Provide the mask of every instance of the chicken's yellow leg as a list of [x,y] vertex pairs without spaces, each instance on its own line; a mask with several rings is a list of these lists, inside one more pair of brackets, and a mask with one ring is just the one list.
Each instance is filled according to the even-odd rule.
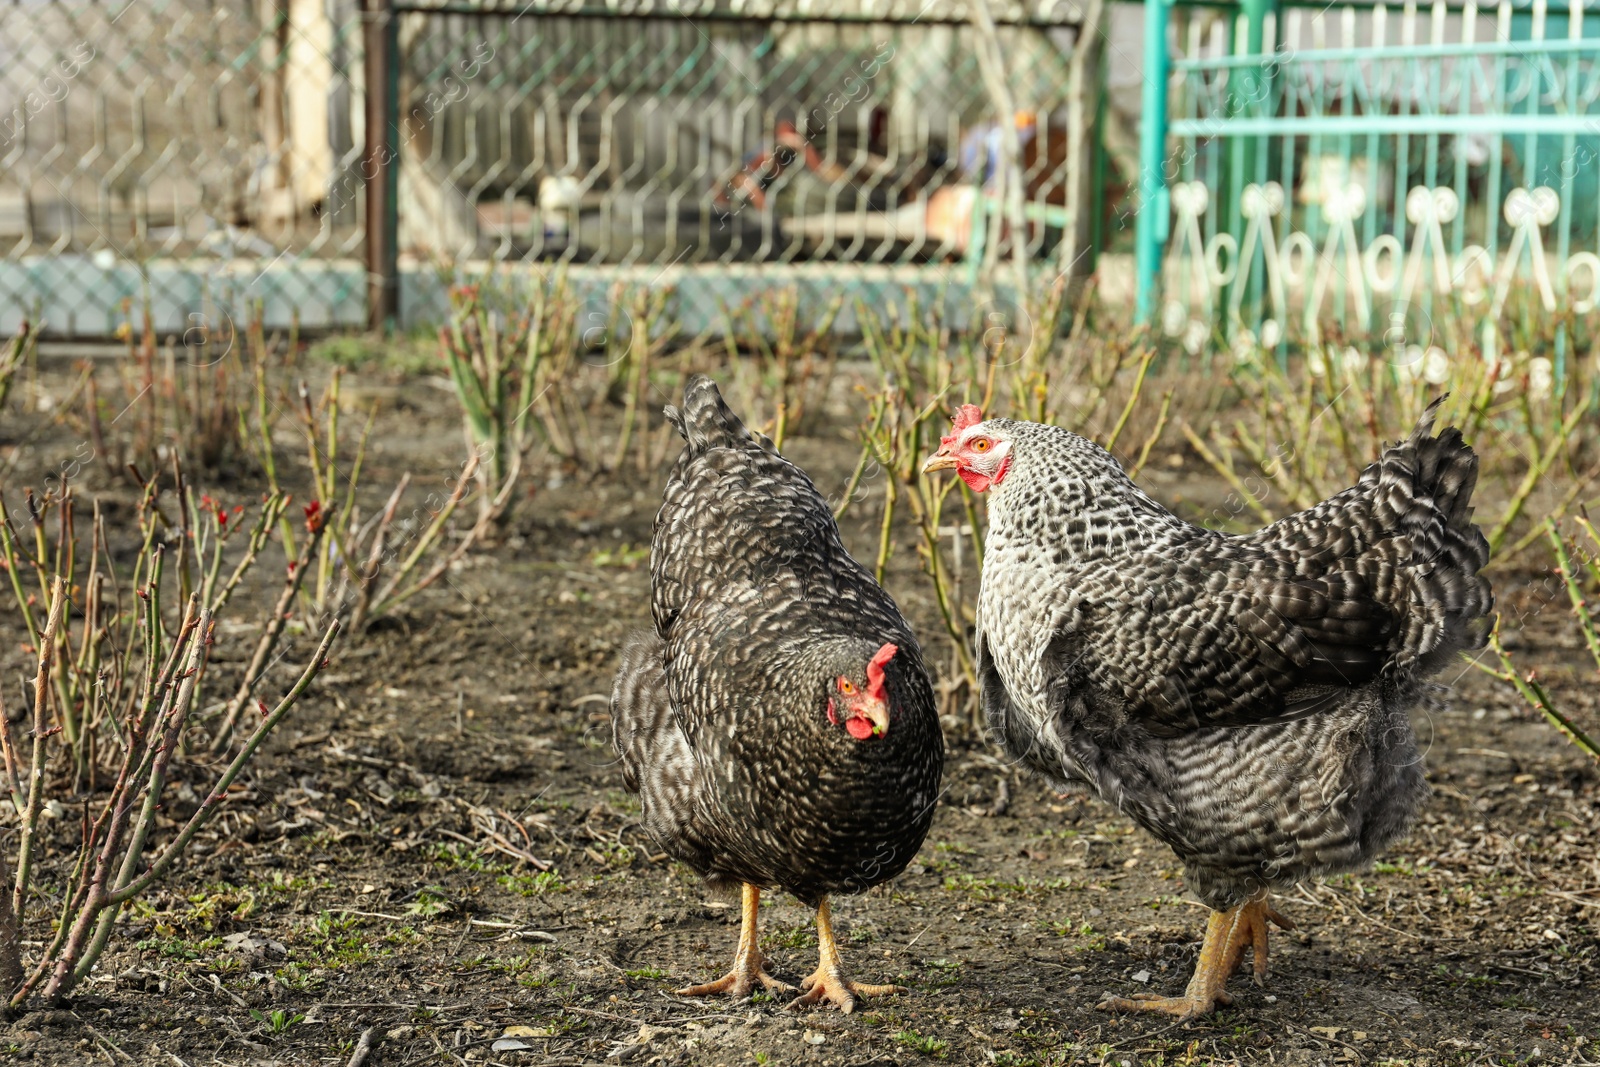
[[1265,894],[1260,898],[1226,911],[1211,914],[1195,972],[1183,997],[1163,997],[1152,994],[1139,994],[1133,998],[1109,997],[1098,1005],[1101,1010],[1122,1011],[1158,1011],[1188,1021],[1232,1002],[1224,987],[1248,948],[1254,951],[1254,974],[1258,985],[1266,973],[1268,953],[1267,930],[1269,921],[1286,930],[1294,925],[1269,905]]
[[771,992],[793,990],[793,987],[774,978],[766,972],[764,959],[758,945],[758,920],[760,888],[746,882],[742,888],[742,918],[740,938],[733,966],[729,973],[716,981],[675,990],[678,995],[701,996],[725,993],[740,999],[747,997],[753,992],[758,984]]
[[831,913],[828,900],[825,896],[819,904],[817,915],[819,946],[819,966],[814,973],[802,981],[802,988],[807,991],[788,1004],[791,1009],[822,1003],[831,1003],[847,1014],[854,1010],[857,996],[877,996],[905,992],[905,988],[893,985],[875,985],[852,982],[844,977],[841,958],[831,922]]

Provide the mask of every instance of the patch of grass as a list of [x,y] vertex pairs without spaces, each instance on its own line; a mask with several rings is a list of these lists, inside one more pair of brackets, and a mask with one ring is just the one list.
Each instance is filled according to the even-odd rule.
[[304,876],[274,870],[268,878],[257,882],[253,888],[259,893],[298,894],[324,889],[334,888],[331,881],[316,881]]
[[1500,981],[1489,974],[1475,975],[1462,970],[1453,970],[1446,965],[1440,964],[1435,966],[1433,973],[1437,977],[1443,979],[1452,987],[1464,986],[1476,988],[1486,988],[1499,985]]
[[924,865],[929,870],[939,874],[953,874],[962,870],[962,862],[960,857],[974,854],[975,850],[963,844],[950,842],[938,842],[933,845],[934,855],[925,861]]
[[360,921],[357,917],[343,913],[323,911],[311,922],[307,940],[311,943],[304,948],[305,961],[327,969],[336,970],[361,964],[379,956],[389,954],[387,949],[378,948],[368,936],[359,930]]
[[[457,975],[474,971],[505,976],[513,979],[523,988],[575,991],[575,983],[560,979],[544,966],[545,950],[542,946],[528,949],[519,957],[498,957],[481,954],[464,960],[456,970]],[[639,975],[646,975],[646,971],[639,971]]]
[[314,969],[298,961],[292,961],[274,971],[274,976],[279,982],[287,987],[300,992],[307,992],[323,984],[325,979],[319,974],[314,973]]
[[898,1043],[930,1057],[942,1059],[947,1055],[949,1045],[947,1041],[930,1035],[922,1035],[911,1029],[902,1029],[891,1035]]
[[637,568],[639,564],[648,560],[650,553],[650,545],[633,546],[625,543],[616,549],[596,549],[591,555],[590,563],[597,567],[611,567],[631,569]]
[[590,1028],[590,1023],[586,1020],[562,1014],[556,1016],[546,1017],[529,1025],[535,1029],[545,1031],[541,1036],[558,1037],[581,1032]]
[[355,929],[360,923],[357,917],[341,912],[321,911],[312,922],[312,930],[324,941],[330,940],[342,933]]
[[783,948],[794,950],[813,949],[818,945],[813,927],[808,922],[789,926],[773,925],[762,938],[763,944],[768,947]]
[[930,972],[923,984],[931,988],[943,988],[957,984],[961,981],[960,970],[960,961],[952,961],[945,958],[924,960],[923,964]]
[[638,814],[642,812],[642,807],[637,795],[614,789],[608,789],[605,794],[607,804],[619,812],[627,814]]
[[426,940],[426,936],[419,930],[410,926],[402,926],[390,930],[384,934],[383,939],[385,943],[394,945],[413,946],[421,943]]
[[527,989],[543,989],[558,992],[564,989],[569,995],[576,992],[577,986],[575,982],[568,980],[564,981],[548,971],[541,971],[533,974],[525,974],[516,979],[519,985]]
[[239,919],[248,918],[258,910],[258,899],[256,893],[248,888],[237,886],[227,882],[209,884],[202,892],[185,897],[189,906],[182,917],[185,922],[201,925],[208,929],[215,929],[223,916]]
[[1036,835],[1042,840],[1061,839],[1065,840],[1074,839],[1080,836],[1080,831],[1070,828],[1049,828]]
[[1374,864],[1373,869],[1376,874],[1395,874],[1410,877],[1416,877],[1429,873],[1429,869],[1426,864],[1414,865],[1406,858],[1398,858],[1393,861],[1379,861]]
[[1237,1017],[1230,1018],[1231,1012],[1221,1011],[1215,1017],[1218,1027],[1231,1026],[1230,1032],[1223,1039],[1227,1044],[1251,1046],[1261,1029],[1249,1021],[1235,1021]]
[[1077,950],[1082,951],[1105,951],[1107,946],[1106,937],[1101,933],[1097,932],[1091,923],[1084,921],[1077,931],[1077,936],[1083,939]]
[[482,872],[492,867],[477,846],[461,843],[435,843],[430,853],[430,858],[435,864],[450,869],[475,873]]
[[993,902],[1009,897],[1041,896],[1052,892],[1072,888],[1070,879],[1057,879],[1041,882],[1024,879],[1009,881],[992,878],[985,878],[963,873],[956,873],[946,877],[943,888],[947,891],[965,893],[980,901]]
[[461,971],[477,969],[492,973],[512,975],[520,975],[529,970],[540,957],[539,950],[532,950],[516,958],[497,957],[481,954],[464,961],[460,966]]
[[654,967],[645,967],[643,968],[631,969],[624,972],[629,979],[639,981],[653,981],[667,978],[667,973]]
[[257,1009],[251,1009],[250,1014],[252,1018],[266,1026],[274,1034],[282,1034],[306,1018],[305,1014],[288,1012],[282,1009],[274,1009],[267,1014]]
[[532,874],[503,874],[496,877],[497,884],[524,897],[531,897],[550,893],[565,892],[568,888],[562,881],[558,871],[552,869]]
[[597,842],[585,850],[591,859],[606,866],[614,868],[624,868],[632,865],[636,855],[631,848],[618,842]]
[[[159,936],[138,942],[136,947],[142,951],[153,951],[163,958],[185,961],[196,960],[216,952],[222,948],[222,938],[214,936],[192,941],[172,935],[171,928],[167,926],[165,936]],[[157,931],[160,935],[164,928],[158,927]]]
[[434,891],[438,887],[430,887],[420,892],[415,900],[405,905],[402,910],[405,914],[420,917],[432,917],[449,911],[452,906],[442,893]]
[[426,337],[398,337],[387,339],[369,334],[329,336],[310,346],[309,354],[312,358],[346,368],[375,367],[407,374],[415,374],[439,368],[437,357],[431,353],[433,339]]
[[326,338],[310,346],[309,354],[314,358],[345,367],[359,366],[377,359],[383,346],[379,338],[362,335],[339,335]]

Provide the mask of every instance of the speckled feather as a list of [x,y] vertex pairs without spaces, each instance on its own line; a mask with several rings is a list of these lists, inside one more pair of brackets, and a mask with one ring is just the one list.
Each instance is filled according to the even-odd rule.
[[[891,598],[845,550],[829,507],[806,475],[727,409],[711,380],[698,375],[687,382],[683,410],[666,409],[687,444],[669,478],[655,530],[651,560],[653,633],[635,635],[625,648],[612,699],[614,740],[628,788],[640,792],[646,826],[667,850],[716,884],[743,882],[786,889],[810,905],[828,893],[861,891],[897,875],[917,852],[931,824],[944,753],[932,692],[919,647]],[[899,646],[884,672],[891,722],[886,735],[858,742],[827,716],[829,694],[840,675],[864,687],[867,662],[886,642]]]
[[1173,847],[1187,865],[1189,886],[1218,909],[1307,876],[1358,868],[1407,827],[1427,792],[1409,711],[1438,697],[1428,680],[1461,650],[1482,647],[1491,624],[1492,592],[1479,572],[1488,560],[1488,544],[1470,516],[1478,460],[1455,428],[1433,435],[1434,404],[1408,439],[1386,450],[1351,489],[1245,537],[1212,532],[1183,522],[1135,487],[1107,451],[1064,429],[997,418],[981,424],[1011,439],[1011,468],[989,496],[989,528],[977,617],[976,656],[985,711],[997,740],[1010,754],[1062,785],[1086,785]]

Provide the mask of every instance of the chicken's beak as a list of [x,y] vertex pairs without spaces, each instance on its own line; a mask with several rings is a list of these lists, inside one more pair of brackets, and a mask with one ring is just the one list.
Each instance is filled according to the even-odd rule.
[[872,737],[882,737],[887,733],[890,722],[889,709],[885,701],[869,699],[852,708],[853,714],[846,724],[849,733],[859,741]]
[[942,449],[927,459],[921,469],[923,474],[928,474],[938,471],[957,467],[958,463],[956,458]]
[[889,707],[885,701],[870,701],[862,710],[862,714],[874,725],[873,736],[878,737],[884,736],[888,731],[890,723]]

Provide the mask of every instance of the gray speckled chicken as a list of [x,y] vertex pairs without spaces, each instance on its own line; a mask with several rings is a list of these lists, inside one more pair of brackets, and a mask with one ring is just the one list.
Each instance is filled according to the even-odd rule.
[[760,889],[781,886],[818,911],[820,962],[791,1006],[829,1002],[849,1013],[859,997],[895,991],[846,980],[831,923],[828,894],[861,892],[900,873],[918,851],[932,821],[942,768],[943,746],[933,695],[918,645],[891,598],[845,550],[829,507],[803,472],[739,422],[709,379],[696,375],[686,384],[683,407],[665,411],[687,443],[669,479],[655,529],[651,560],[653,631],[635,635],[625,647],[612,698],[614,741],[628,789],[640,792],[645,825],[667,850],[718,886],[743,885],[743,926],[733,969],[719,980],[678,991],[689,996],[787,988],[767,973],[755,938]]
[[1351,489],[1249,535],[1231,536],[1182,522],[1136,487],[1106,450],[1062,428],[1000,418],[986,420],[968,404],[923,470],[953,469],[974,491],[987,492],[989,517],[975,639],[981,697],[994,738],[1008,754],[1063,788],[1086,786],[1173,848],[1185,864],[1188,886],[1213,910],[1195,974],[1183,997],[1109,998],[1101,1008],[1162,1011],[1187,1019],[1229,1002],[1224,983],[1250,948],[1258,981],[1267,964],[1267,921],[1288,925],[1268,904],[1270,891],[1308,877],[1360,868],[1406,829],[1428,791],[1408,712],[1440,691],[1427,680],[1463,650],[1481,647],[1491,626],[1492,592],[1479,572],[1488,560],[1488,544],[1470,516],[1478,460],[1455,428],[1433,435],[1434,403],[1408,439],[1387,449]]

